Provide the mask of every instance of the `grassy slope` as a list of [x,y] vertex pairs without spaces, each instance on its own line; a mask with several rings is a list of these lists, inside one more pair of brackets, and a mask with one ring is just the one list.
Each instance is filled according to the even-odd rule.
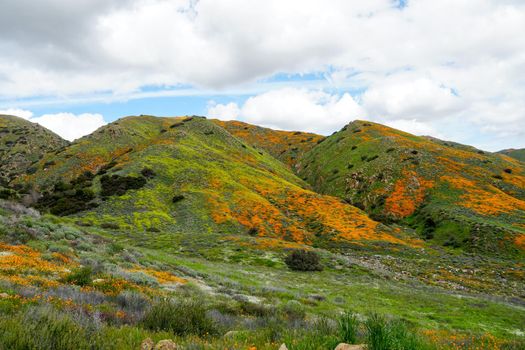
[[[37,184],[42,189],[49,188],[59,180],[72,180],[86,170],[95,173],[112,161],[117,162],[108,174],[139,176],[144,166],[153,169],[156,174],[143,189],[129,191],[120,197],[114,196],[100,203],[97,209],[77,215],[86,223],[98,225],[111,224],[136,232],[158,231],[169,232],[169,236],[197,234],[245,235],[249,232],[253,235],[300,243],[323,244],[364,240],[407,245],[414,245],[410,238],[404,239],[399,230],[394,230],[370,220],[364,213],[334,197],[319,195],[307,189],[307,185],[282,164],[266,153],[245,144],[214,123],[202,118],[160,118],[143,116],[125,118],[100,129],[93,134],[77,141],[57,155],[46,157],[38,164],[38,172],[20,181]],[[93,191],[99,192],[99,176],[93,181]],[[172,204],[174,195],[184,195],[184,200]],[[55,163],[45,170],[43,165],[51,160]]]
[[[229,303],[228,308],[239,308],[239,300],[247,298],[284,308],[297,302],[312,317],[322,314],[332,317],[339,312],[350,308],[364,314],[373,311],[398,315],[425,329],[451,331],[456,330],[480,334],[488,332],[503,338],[514,338],[522,330],[525,314],[519,300],[504,298],[524,295],[523,268],[516,261],[487,256],[464,255],[449,249],[400,249],[389,244],[398,237],[411,242],[394,229],[378,226],[360,212],[328,196],[320,196],[303,188],[309,187],[281,164],[260,150],[243,144],[221,128],[203,119],[133,117],[120,120],[77,142],[59,154],[42,160],[38,165],[38,172],[24,180],[38,182],[41,187],[49,186],[60,178],[73,179],[87,169],[94,173],[114,159],[117,163],[110,173],[138,175],[143,166],[151,167],[157,174],[144,188],[104,202],[95,210],[64,218],[23,216],[9,217],[9,210],[0,210],[0,240],[8,243],[1,246],[0,271],[0,292],[8,292],[9,298],[0,301],[0,314],[40,302],[27,289],[37,287],[37,295],[66,293],[53,302],[59,307],[70,309],[69,293],[55,291],[67,287],[61,280],[68,268],[100,261],[105,267],[95,276],[106,282],[86,288],[106,295],[104,302],[87,309],[103,313],[110,320],[124,316],[129,310],[119,304],[115,296],[125,290],[139,291],[151,298],[182,293],[199,295],[198,289],[204,290],[209,303]],[[324,271],[310,274],[289,272],[283,263],[284,248],[304,248],[301,241],[330,248],[317,250],[323,257]],[[255,329],[244,341],[232,343],[215,337],[211,340],[179,339],[180,344],[207,343],[212,347],[244,348],[256,344],[258,349],[275,349],[275,341],[263,337],[266,331]],[[162,333],[110,328],[116,341],[139,341],[148,335],[156,339],[168,337]],[[119,223],[120,229],[105,230],[98,227],[105,222]],[[170,201],[174,194],[184,194],[187,198],[173,205]],[[52,158],[57,162],[45,172],[42,165]],[[325,240],[337,236],[338,229],[346,232],[342,240]],[[376,247],[361,238],[383,240]],[[259,229],[254,237],[245,233],[253,226]],[[183,285],[198,286],[186,289],[173,286],[182,280]],[[22,243],[31,248],[11,247],[13,243]],[[98,191],[100,177],[96,177],[93,188]],[[320,239],[307,232],[322,232]],[[148,284],[151,278],[156,279],[160,284]],[[150,228],[158,228],[162,232],[151,232]],[[73,299],[73,311],[79,301]]]
[[371,213],[374,218],[384,221],[392,219],[410,223],[424,235],[440,244],[455,246],[464,246],[489,252],[508,252],[512,254],[522,254],[525,235],[525,166],[512,158],[480,151],[468,146],[412,135],[374,123],[355,121],[325,140],[305,155],[297,164],[298,174],[319,192],[338,196]]
[[53,152],[69,144],[57,135],[39,125],[14,116],[0,115],[0,185],[3,178],[4,183],[10,181],[20,174],[25,174],[32,164],[36,162],[46,154]]
[[[61,310],[75,314],[82,310],[84,323],[95,313],[103,314],[103,323],[111,326],[103,332],[113,332],[115,339],[109,345],[131,342],[134,346],[148,335],[156,339],[173,337],[166,333],[126,328],[123,324],[136,324],[139,315],[133,304],[120,303],[126,292],[140,293],[148,300],[169,296],[182,298],[203,296],[207,304],[227,312],[238,312],[250,321],[254,314],[234,310],[250,306],[243,301],[249,299],[284,310],[292,306],[297,310],[305,310],[310,320],[319,314],[334,317],[341,311],[350,309],[365,315],[373,311],[397,315],[424,329],[442,332],[447,337],[453,332],[479,335],[489,333],[506,340],[513,339],[522,330],[525,313],[522,307],[498,299],[447,293],[440,288],[430,287],[414,280],[400,281],[380,273],[381,269],[357,265],[346,256],[318,250],[323,257],[324,271],[312,273],[290,272],[282,262],[283,252],[279,249],[242,250],[240,260],[213,260],[186,252],[180,252],[168,245],[153,247],[125,236],[91,227],[81,227],[62,219],[49,216],[40,217],[17,210],[15,217],[7,205],[0,205],[0,239],[9,243],[0,243],[0,292],[9,295],[0,297],[0,321],[17,311],[48,303]],[[283,333],[275,339],[269,338],[263,325],[246,327],[229,321],[223,331],[234,329],[248,332],[247,340],[226,342],[234,349],[245,349],[250,345],[255,345],[260,349],[274,349],[282,339]],[[97,272],[91,277],[99,281],[81,289],[62,280],[70,270],[82,265],[97,265]],[[207,339],[189,338],[178,339],[181,344],[208,343],[211,349],[224,346],[221,335]],[[246,257],[253,254],[274,264],[255,264]],[[217,241],[227,251],[229,243]],[[18,234],[10,234],[15,228]],[[222,322],[229,320],[223,315]]]
[[222,127],[235,136],[254,146],[258,147],[266,151],[271,155],[289,166],[293,167],[298,159],[306,152],[313,148],[319,142],[324,139],[324,136],[311,133],[296,131],[287,131],[275,130],[261,127],[238,121],[228,121],[212,120],[213,122]]
[[503,154],[516,159],[520,161],[525,162],[525,149],[506,149],[508,150],[503,150],[498,152],[498,153]]

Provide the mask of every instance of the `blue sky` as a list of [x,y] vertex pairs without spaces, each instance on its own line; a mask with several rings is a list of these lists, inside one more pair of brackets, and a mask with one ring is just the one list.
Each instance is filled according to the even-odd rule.
[[386,0],[355,1],[335,0],[329,3],[320,0],[256,1],[124,0],[120,1],[82,0],[71,2],[64,0],[9,0],[0,4],[0,112],[15,114],[41,124],[69,139],[74,139],[122,116],[145,114],[167,116],[199,114],[222,119],[235,119],[270,127],[329,134],[355,119],[368,119],[420,135],[428,135],[469,144],[488,150],[525,146],[525,43],[517,33],[525,32],[525,3],[521,1],[469,0],[416,1]]

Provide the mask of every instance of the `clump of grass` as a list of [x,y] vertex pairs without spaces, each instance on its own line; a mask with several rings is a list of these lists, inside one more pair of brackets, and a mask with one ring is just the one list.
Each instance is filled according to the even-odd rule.
[[86,286],[91,284],[92,283],[92,279],[93,269],[89,266],[85,266],[87,267],[82,267],[74,270],[66,276],[63,279],[65,283],[76,284],[74,285],[82,286]]
[[400,320],[387,320],[385,317],[378,314],[371,314],[365,322],[365,326],[367,331],[367,344],[369,350],[431,350],[436,348],[417,334],[417,331],[411,328],[404,322]]
[[142,324],[144,328],[156,331],[168,331],[180,336],[191,335],[195,335],[202,336],[216,333],[217,330],[212,320],[207,314],[207,310],[201,301],[189,300],[179,301],[163,300],[153,305],[149,311],[145,315]]
[[374,313],[369,316],[366,321],[365,325],[367,332],[367,340],[368,346],[370,350],[392,350],[390,347],[391,343],[390,332],[387,321],[384,317],[378,314]]
[[346,343],[353,344],[357,344],[357,338],[359,326],[359,321],[356,314],[349,311],[344,312],[339,318],[338,322],[339,326],[339,335],[342,341]]

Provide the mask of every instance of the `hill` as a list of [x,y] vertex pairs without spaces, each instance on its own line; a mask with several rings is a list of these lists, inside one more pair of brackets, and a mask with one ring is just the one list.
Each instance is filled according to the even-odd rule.
[[275,130],[261,127],[238,121],[227,121],[213,120],[211,121],[227,130],[231,134],[254,146],[264,150],[277,159],[290,166],[293,167],[298,159],[306,152],[313,148],[317,143],[322,141],[325,137],[320,135],[298,131],[289,131]]
[[520,161],[525,162],[525,149],[505,149],[507,150],[502,150],[497,153],[503,154],[516,159]]
[[504,251],[522,254],[525,229],[525,166],[517,160],[486,152],[467,146],[425,137],[419,137],[378,124],[356,120],[326,139],[303,156],[296,164],[298,175],[311,184],[317,192],[341,197],[350,203],[367,211],[374,219],[384,222],[399,222],[415,227],[422,237],[442,245],[494,252]]
[[[232,134],[213,121],[200,117],[161,118],[141,116],[122,118],[65,147],[44,155],[33,167],[32,171],[13,180],[10,185],[36,190],[42,196],[32,203],[41,213],[16,203],[0,200],[0,348],[113,349],[138,349],[143,340],[172,338],[182,349],[247,349],[274,350],[282,341],[292,349],[333,349],[340,342],[372,342],[366,326],[374,324],[390,332],[388,348],[434,349],[481,348],[522,349],[524,273],[521,256],[511,254],[516,244],[496,246],[494,254],[471,254],[435,239],[420,241],[409,225],[418,229],[419,215],[426,213],[414,203],[414,213],[405,217],[370,211],[389,225],[376,222],[359,209],[334,196],[319,194],[268,151],[262,142],[252,147],[247,138]],[[423,145],[396,150],[389,146],[384,153],[425,157],[405,160],[420,184],[425,174],[444,170],[438,168],[420,173],[416,165],[435,158],[430,145],[448,149],[441,152],[449,158],[456,152],[486,156],[495,166],[508,165],[508,157],[489,154],[461,145],[446,145],[443,141],[420,138],[375,124],[357,122],[359,132],[379,138],[385,133],[399,145],[407,139]],[[334,150],[355,132],[342,131],[314,146],[291,164],[316,187],[322,185],[301,172],[346,152],[346,148]],[[363,178],[377,183],[375,161],[379,159],[403,175],[406,166],[397,169],[400,156],[362,158],[363,154],[352,161],[362,161]],[[288,267],[289,256],[298,249],[320,261],[314,271],[296,271]],[[512,184],[521,176],[517,165],[502,173],[501,182]],[[358,148],[374,150],[373,138],[364,137]],[[397,201],[415,201],[410,191],[403,191]],[[460,220],[490,220],[482,216],[467,214]],[[360,330],[352,340],[348,332],[357,322]],[[440,203],[428,195],[422,198],[432,207]],[[503,225],[502,216],[484,225]],[[462,232],[458,218],[450,232]],[[506,213],[505,220],[520,222],[512,213]],[[499,231],[491,239],[499,245]],[[268,135],[290,136],[266,130]],[[335,189],[339,183],[328,178]]]
[[[7,186],[12,180],[21,175],[37,170],[31,166],[44,157],[44,155],[52,153],[63,147],[68,146],[68,141],[64,140],[54,133],[39,125],[17,117],[4,115],[0,115],[0,186]],[[7,191],[3,193],[7,196]]]
[[213,233],[225,236],[242,232],[246,235],[278,239],[280,243],[291,242],[302,244],[332,244],[365,240],[413,246],[412,239],[372,220],[360,210],[334,197],[318,194],[308,189],[308,185],[293,174],[288,168],[265,152],[246,144],[216,124],[200,117],[162,118],[141,116],[125,118],[101,128],[92,134],[76,141],[56,154],[47,155],[35,165],[36,172],[20,178],[19,183],[34,185],[44,196],[35,204],[38,209],[57,215],[77,215],[84,224],[145,233],[168,232],[184,235]]

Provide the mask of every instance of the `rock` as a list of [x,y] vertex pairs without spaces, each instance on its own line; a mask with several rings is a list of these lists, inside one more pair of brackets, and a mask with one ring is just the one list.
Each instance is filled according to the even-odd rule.
[[279,350],[288,350],[287,346],[283,343],[279,348]]
[[336,350],[366,350],[365,345],[361,344],[357,345],[352,345],[344,343],[339,343],[335,349]]
[[150,338],[147,338],[141,343],[140,350],[154,350],[155,345],[154,341]]
[[7,293],[3,292],[1,293],[0,294],[0,298],[8,298],[9,296]]
[[223,337],[226,338],[232,338],[239,334],[239,331],[227,331],[229,332],[225,333]]
[[166,339],[158,342],[154,349],[157,350],[177,350],[177,345],[172,340]]

